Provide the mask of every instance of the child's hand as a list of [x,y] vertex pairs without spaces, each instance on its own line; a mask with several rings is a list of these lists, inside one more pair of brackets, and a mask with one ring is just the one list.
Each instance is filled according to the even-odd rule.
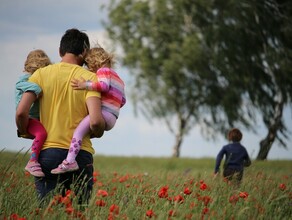
[[80,80],[76,79],[72,79],[71,81],[71,85],[73,88],[73,89],[77,90],[81,90],[86,89],[86,80],[82,77],[81,76]]
[[34,139],[35,137],[35,136],[28,134],[22,134],[18,131],[20,130],[17,130],[17,136],[20,138],[30,139]]
[[218,172],[213,174],[213,179],[214,179],[218,176]]

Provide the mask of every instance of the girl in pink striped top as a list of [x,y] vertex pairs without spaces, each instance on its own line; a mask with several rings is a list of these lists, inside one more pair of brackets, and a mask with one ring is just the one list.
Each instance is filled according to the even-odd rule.
[[[85,61],[87,66],[89,70],[97,74],[98,82],[85,81],[84,79],[73,79],[71,82],[73,89],[80,90],[84,89],[89,90],[93,90],[101,92],[102,112],[103,117],[105,121],[105,130],[107,131],[113,128],[119,115],[120,108],[123,107],[126,102],[125,94],[124,89],[125,86],[123,80],[119,76],[112,68],[113,64],[113,55],[106,52],[102,47],[96,47],[89,50],[90,51],[86,54]],[[75,159],[80,149],[83,137],[90,131],[90,127],[89,116],[86,116],[80,123],[74,132],[73,136],[67,157],[59,166],[51,171],[51,173],[58,174],[76,170],[80,169]]]

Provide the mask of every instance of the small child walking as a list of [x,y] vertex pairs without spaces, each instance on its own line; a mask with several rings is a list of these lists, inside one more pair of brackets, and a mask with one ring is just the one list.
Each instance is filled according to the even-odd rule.
[[250,166],[251,162],[247,151],[245,147],[241,145],[242,134],[240,130],[236,128],[232,128],[228,133],[228,139],[231,143],[228,144],[222,147],[222,148],[218,154],[216,159],[215,170],[215,175],[216,177],[219,172],[219,170],[221,162],[225,154],[225,160],[223,168],[223,177],[230,181],[234,178],[237,186],[240,184],[243,176],[244,167],[246,167]]
[[[45,129],[39,120],[40,116],[39,115],[39,103],[37,98],[31,107],[29,114],[29,121],[27,130],[29,134],[33,136],[34,140],[31,147],[31,152],[30,159],[24,169],[32,175],[38,177],[43,177],[45,176],[38,161],[39,154],[42,147],[47,137],[47,133]],[[38,98],[41,94],[41,90],[39,86],[34,83],[28,82],[29,77],[38,69],[47,66],[51,64],[50,60],[46,53],[42,50],[34,50],[29,53],[25,62],[24,67],[24,72],[26,73],[21,76],[16,84],[15,95],[16,108],[17,108],[22,97],[25,92],[34,92]],[[18,133],[18,137],[25,137],[25,136]]]
[[[95,47],[90,49],[85,58],[85,62],[87,66],[90,71],[96,73],[98,80],[96,83],[82,79],[78,80],[74,78],[71,82],[73,89],[78,90],[92,90],[96,91],[101,92],[101,103],[102,113],[105,123],[105,130],[107,131],[111,130],[114,126],[119,116],[120,107],[121,108],[125,105],[126,99],[124,89],[125,86],[123,80],[119,76],[112,68],[114,63],[113,59],[113,55],[107,52],[101,47]],[[52,174],[59,174],[67,172],[74,171],[79,169],[78,165],[75,159],[81,147],[83,137],[90,132],[90,120],[88,115],[80,123],[74,133],[68,153],[67,158],[56,168],[51,171]]]

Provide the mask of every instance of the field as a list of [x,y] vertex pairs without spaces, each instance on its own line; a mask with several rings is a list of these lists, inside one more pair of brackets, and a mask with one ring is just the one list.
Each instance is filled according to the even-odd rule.
[[245,170],[243,181],[240,187],[236,187],[231,183],[226,182],[222,177],[213,178],[214,159],[162,158],[113,157],[96,156],[94,165],[95,169],[94,179],[95,183],[93,195],[87,207],[78,207],[74,195],[71,191],[65,196],[56,195],[46,207],[40,208],[37,201],[32,176],[24,172],[23,169],[28,159],[28,155],[18,153],[0,152],[0,219],[15,220],[34,219],[89,219],[110,219],[123,219],[128,220],[137,219],[217,219],[268,219],[275,220],[292,219],[292,175],[292,161],[253,161],[252,165]]

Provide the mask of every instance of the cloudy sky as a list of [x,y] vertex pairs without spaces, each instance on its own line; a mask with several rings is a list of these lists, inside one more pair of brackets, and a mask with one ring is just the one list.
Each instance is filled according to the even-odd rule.
[[[46,1],[32,0],[28,1],[18,0],[7,1],[1,0],[0,13],[0,61],[1,75],[0,98],[1,102],[0,127],[0,141],[1,139],[0,151],[4,149],[11,151],[28,151],[31,144],[31,140],[20,139],[16,137],[14,91],[15,83],[23,72],[23,65],[29,51],[36,49],[42,49],[47,52],[53,62],[59,62],[60,58],[58,54],[59,41],[66,30],[74,27],[85,31],[89,36],[92,44],[97,42],[103,46],[108,50],[112,51],[113,49],[108,41],[103,27],[100,22],[106,19],[106,13],[100,10],[100,5],[108,0],[85,0],[87,1],[73,0],[68,1],[62,0],[54,0]],[[140,114],[137,118],[133,112],[132,102],[129,98],[126,106],[122,108],[119,119],[114,129],[107,133],[100,139],[94,139],[93,142],[96,154],[124,156],[141,156],[166,157],[171,156],[174,142],[174,138],[165,126],[161,125],[159,121],[151,124]],[[208,157],[215,158],[218,152],[226,142],[226,139],[220,138],[214,141],[207,141],[201,136],[199,127],[195,127],[185,139],[182,146],[181,152],[181,156],[195,158]],[[247,131],[243,131],[244,135],[242,143],[247,149],[251,157],[255,158],[258,152],[259,141],[265,136],[266,131],[260,122],[257,124],[258,135]],[[282,149],[276,144],[274,144],[267,159],[292,159],[292,139],[288,143],[289,150]],[[117,70],[127,85],[130,81],[130,76],[125,68],[117,66]],[[286,109],[285,116],[286,124],[290,126],[290,130],[292,130],[291,112]]]

